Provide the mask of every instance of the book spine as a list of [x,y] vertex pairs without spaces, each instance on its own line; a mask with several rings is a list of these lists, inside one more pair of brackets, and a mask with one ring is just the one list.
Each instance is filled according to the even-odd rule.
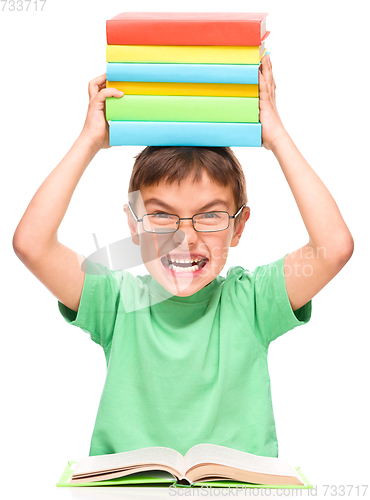
[[130,62],[153,63],[181,63],[214,64],[259,64],[260,60],[260,46],[164,46],[142,45],[107,45],[106,52],[106,56],[107,62]]
[[129,81],[174,82],[211,83],[255,84],[258,84],[258,73],[259,65],[246,64],[242,65],[212,64],[174,64],[116,63],[109,63],[108,61],[106,74],[109,81]]
[[110,131],[110,146],[144,146],[148,145],[157,146],[197,146],[220,147],[261,147],[261,123],[205,123],[183,122],[153,122],[131,121],[111,121],[109,125]]
[[200,96],[235,97],[259,97],[258,88],[258,84],[228,84],[206,83],[199,83],[159,82],[147,82],[107,81],[106,88],[115,88],[122,91],[127,95],[155,95]]
[[238,45],[261,45],[261,34],[266,35],[261,30],[261,20],[242,20],[208,21],[204,20],[184,21],[178,20],[174,21],[164,20],[135,20],[111,19],[106,22],[107,41],[108,45],[227,45],[231,46]]
[[243,122],[256,123],[259,121],[259,98],[179,96],[148,96],[129,95],[119,98],[108,97],[106,100],[106,120],[166,121],[177,122],[228,122],[245,123]]

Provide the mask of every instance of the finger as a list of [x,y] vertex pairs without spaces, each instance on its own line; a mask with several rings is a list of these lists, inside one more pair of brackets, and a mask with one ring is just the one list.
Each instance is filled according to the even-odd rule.
[[104,74],[99,76],[90,81],[88,87],[89,99],[91,100],[103,87],[106,83],[106,73]]
[[266,68],[265,75],[264,75],[269,89],[271,96],[272,94],[272,89],[273,85],[272,84],[273,78],[271,61],[269,55],[267,55],[265,61],[265,66]]
[[272,83],[273,99],[275,103],[276,101],[276,86],[274,78],[273,78]]
[[275,103],[276,99],[276,85],[273,74],[272,67],[272,63],[270,57],[269,58],[269,63],[271,74],[271,88],[274,101]]
[[259,94],[260,102],[265,100],[270,99],[270,93],[268,87],[267,82],[262,72],[263,71],[259,71]]
[[111,88],[105,88],[98,92],[94,98],[94,100],[98,103],[106,102],[105,101],[107,97],[113,97],[120,98],[124,96],[124,92],[117,90],[119,89]]
[[265,55],[261,60],[261,65],[262,73],[265,79],[268,88],[268,92],[269,92],[271,98],[273,98],[272,87],[272,73],[270,64],[269,60],[269,56]]
[[100,85],[99,86],[99,91],[103,89],[104,88],[106,88],[106,82]]

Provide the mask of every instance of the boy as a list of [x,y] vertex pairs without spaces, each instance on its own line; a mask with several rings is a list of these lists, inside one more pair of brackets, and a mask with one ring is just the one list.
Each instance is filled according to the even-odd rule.
[[79,179],[98,149],[109,147],[108,126],[103,115],[106,96],[120,98],[123,94],[115,89],[105,89],[105,74],[89,84],[90,103],[84,128],[70,151],[39,188],[16,229],[13,241],[14,250],[27,267],[58,299],[59,308],[66,321],[90,333],[92,339],[104,348],[108,369],[91,442],[90,455],[109,454],[152,446],[168,446],[183,454],[197,443],[213,443],[264,456],[278,457],[278,447],[273,416],[267,358],[269,343],[292,328],[307,323],[311,315],[311,300],[343,267],[353,253],[353,239],[330,193],[296,148],[281,122],[275,105],[275,86],[269,56],[264,56],[260,76],[260,116],[264,147],[273,151],[289,184],[309,235],[309,242],[301,248],[251,272],[240,266],[229,268],[226,279],[218,275],[226,263],[229,247],[238,244],[250,213],[247,203],[244,176],[239,163],[229,148],[146,148],[137,157],[130,182],[129,203],[125,207],[133,243],[139,246],[149,275],[135,277],[127,271],[111,271],[102,265],[86,260],[86,274],[81,268],[83,257],[62,245],[57,238],[57,231]]

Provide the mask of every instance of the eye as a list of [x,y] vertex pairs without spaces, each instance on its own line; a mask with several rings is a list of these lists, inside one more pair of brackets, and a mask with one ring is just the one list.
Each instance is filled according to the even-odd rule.
[[169,214],[160,212],[158,212],[150,215],[154,218],[171,218],[171,216]]
[[216,212],[209,212],[202,214],[202,218],[218,218],[221,216]]

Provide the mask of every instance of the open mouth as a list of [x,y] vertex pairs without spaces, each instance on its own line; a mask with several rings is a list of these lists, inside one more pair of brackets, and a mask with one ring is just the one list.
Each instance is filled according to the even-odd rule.
[[167,255],[162,257],[161,260],[162,263],[165,268],[176,272],[194,272],[198,271],[204,267],[208,263],[208,258],[199,256],[191,259],[179,259],[171,258]]

